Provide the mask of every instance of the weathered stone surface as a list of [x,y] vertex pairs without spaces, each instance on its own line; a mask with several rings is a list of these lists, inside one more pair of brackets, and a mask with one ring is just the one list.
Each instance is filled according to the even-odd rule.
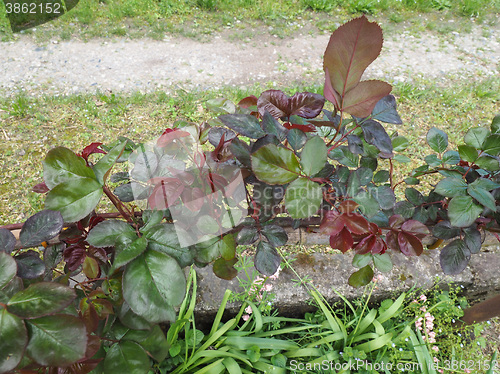
[[[395,268],[389,273],[383,274],[383,278],[379,281],[373,294],[373,300],[386,298],[414,286],[428,288],[435,284],[438,278],[442,280],[444,285],[451,282],[464,286],[465,296],[472,300],[482,300],[500,293],[500,245],[493,236],[488,236],[480,254],[473,255],[470,263],[466,270],[456,276],[445,276],[439,265],[439,250],[426,251],[421,257],[407,257],[399,253],[391,253]],[[293,257],[292,267],[303,280],[309,279],[328,302],[340,301],[339,293],[350,300],[362,295],[364,289],[355,289],[347,284],[347,279],[355,269],[351,265],[353,254],[349,252],[345,254],[300,254]],[[196,310],[199,317],[204,318],[208,322],[218,309],[226,288],[236,292],[243,292],[238,280],[226,281],[218,278],[214,275],[210,266],[196,270],[199,278]],[[298,277],[291,269],[284,269],[277,280],[268,282],[273,285],[273,291],[276,295],[275,305],[283,315],[296,316],[315,309],[304,302],[310,298],[304,285],[299,285],[297,281]],[[298,229],[290,238],[289,243],[322,244],[327,237],[316,234],[310,234]],[[239,305],[234,303],[228,306],[228,313],[238,311]]]

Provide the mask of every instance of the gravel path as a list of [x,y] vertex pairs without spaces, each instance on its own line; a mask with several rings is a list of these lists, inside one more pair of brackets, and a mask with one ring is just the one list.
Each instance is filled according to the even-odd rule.
[[[260,81],[283,83],[299,80],[315,83],[322,79],[322,55],[330,36],[325,34],[316,36],[298,35],[292,39],[281,39],[261,36],[246,43],[233,43],[223,36],[215,36],[212,41],[203,43],[188,39],[174,38],[162,41],[117,39],[109,40],[54,42],[38,45],[26,37],[14,42],[0,43],[0,92],[10,95],[23,88],[31,93],[65,94],[111,90],[116,91],[148,91],[175,86],[204,88],[216,88],[224,85],[243,86]],[[488,75],[499,75],[500,63],[500,26],[492,26],[486,34],[481,27],[476,27],[470,33],[462,34],[455,32],[448,35],[426,34],[418,38],[405,32],[387,38],[381,55],[367,70],[365,78],[381,78],[392,81],[410,80],[417,76],[433,79],[446,79],[452,74],[460,78],[471,78]]]

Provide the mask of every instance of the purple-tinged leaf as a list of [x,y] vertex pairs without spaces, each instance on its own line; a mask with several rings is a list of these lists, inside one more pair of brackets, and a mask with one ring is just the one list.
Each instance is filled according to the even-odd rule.
[[388,95],[392,91],[392,86],[386,82],[375,80],[361,81],[359,84],[345,94],[342,101],[342,110],[356,117],[366,117],[371,114],[377,102],[382,98]]
[[386,154],[392,154],[393,149],[391,140],[384,128],[381,124],[375,121],[371,120],[366,120],[362,125],[363,132],[365,140],[370,144],[374,145],[382,152]]
[[257,251],[254,260],[255,268],[262,274],[270,276],[275,274],[281,262],[281,257],[278,253],[276,249],[269,243],[264,241],[260,241],[257,247]]
[[20,234],[20,240],[21,244],[24,248],[38,246],[43,242],[52,239],[60,233],[63,227],[63,218],[60,211],[42,210],[27,219],[22,228]]
[[236,134],[232,130],[221,127],[212,127],[209,131],[208,135],[208,139],[211,144],[216,148],[219,144],[222,138],[223,135],[225,140],[223,141],[228,142],[235,138]]
[[396,98],[392,95],[387,95],[378,101],[374,108],[372,112],[372,118],[380,121],[386,123],[398,124],[402,124],[402,121],[397,111]]
[[465,269],[468,264],[471,257],[471,253],[464,241],[459,239],[456,239],[450,243],[443,248],[440,253],[440,263],[444,273],[449,275],[453,275],[457,274],[461,272]]
[[241,135],[248,137],[252,139],[257,139],[267,134],[263,131],[257,118],[251,115],[243,114],[228,114],[218,117],[225,125]]
[[34,186],[33,185],[32,191],[36,193],[45,193],[49,191],[49,189],[45,183],[46,182],[42,182],[40,183],[39,183]]
[[14,235],[9,231],[11,230],[3,229],[4,228],[0,229],[0,252],[5,252],[9,254],[15,249],[16,239]]
[[257,101],[257,105],[259,114],[263,117],[266,112],[270,114],[275,118],[287,117],[290,115],[289,110],[289,97],[285,93],[280,90],[267,90],[262,93]]
[[[324,55],[324,69],[329,71],[332,85],[335,90],[343,96],[358,84],[365,69],[377,58],[381,51],[383,42],[383,37],[382,30],[378,24],[370,21],[364,16],[352,20],[339,27],[331,36]],[[372,112],[370,111],[366,116]]]
[[343,253],[347,252],[348,250],[352,248],[354,243],[352,235],[348,229],[347,228],[343,228],[337,235],[330,236],[329,242],[331,247],[334,249],[338,249],[339,250]]
[[33,279],[37,278],[41,276],[45,273],[45,264],[40,258],[38,253],[34,251],[30,250],[31,251],[24,252],[16,256],[15,259],[17,263],[17,275],[24,279]]
[[420,240],[414,235],[402,231],[398,233],[398,243],[400,251],[407,256],[418,256],[422,254],[423,250],[423,246]]
[[309,119],[317,117],[320,114],[325,102],[325,98],[321,95],[313,93],[307,92],[300,93],[295,93],[289,100],[289,115],[296,115],[303,118]]

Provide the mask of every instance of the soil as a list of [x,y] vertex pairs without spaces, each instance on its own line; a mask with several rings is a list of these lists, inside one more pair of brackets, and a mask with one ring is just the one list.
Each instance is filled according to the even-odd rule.
[[[166,38],[162,41],[147,39],[106,39],[87,41],[50,41],[43,44],[35,43],[30,36],[21,36],[17,41],[0,43],[0,92],[10,96],[23,89],[31,93],[67,94],[100,91],[151,91],[175,87],[209,89],[231,86],[244,87],[259,82],[268,82],[276,86],[297,81],[308,84],[322,83],[322,56],[330,36],[316,31],[315,35],[297,33],[293,38],[280,39],[264,33],[244,41],[234,40],[228,32],[215,35],[207,43],[185,38]],[[500,25],[486,27],[476,26],[467,33],[452,32],[446,35],[428,31],[416,34],[408,30],[394,31],[386,38],[381,55],[367,70],[364,78],[379,78],[393,83],[411,81],[418,77],[446,82],[451,77],[457,79],[473,79],[488,76],[498,76],[500,68]]]

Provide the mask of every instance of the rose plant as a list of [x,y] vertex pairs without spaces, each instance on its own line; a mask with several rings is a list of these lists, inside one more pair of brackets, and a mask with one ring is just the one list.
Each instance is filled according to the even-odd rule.
[[[354,265],[359,268],[348,280],[352,286],[366,285],[373,277],[373,266],[385,272],[392,268],[391,251],[416,256],[448,239],[439,256],[445,274],[459,274],[467,265],[471,255],[479,252],[486,230],[496,235],[499,231],[500,169],[500,116],[495,117],[490,127],[471,128],[457,151],[449,149],[447,134],[434,127],[426,135],[432,152],[405,180],[396,180],[394,169],[409,158],[399,153],[407,148],[409,141],[396,133],[389,135],[382,123],[402,124],[389,83],[376,80],[361,80],[364,71],[379,56],[383,41],[381,28],[363,16],[344,24],[333,33],[324,55],[325,86],[324,96],[304,91],[290,97],[278,89],[242,99],[237,105],[223,99],[206,104],[220,115],[207,123],[167,129],[154,144],[137,144],[123,137],[108,146],[94,142],[78,154],[61,146],[49,151],[43,163],[44,181],[33,188],[45,196],[45,208],[20,225],[14,224],[0,228],[0,373],[11,372],[28,373],[148,372],[152,361],[161,362],[169,355],[169,345],[159,323],[176,323],[176,308],[186,296],[185,267],[212,265],[216,275],[227,280],[236,277],[236,245],[255,245],[255,267],[264,275],[273,275],[282,261],[276,248],[287,243],[286,227],[307,227],[329,236],[332,248],[355,251]],[[104,195],[117,212],[102,213],[97,207]],[[432,175],[432,187],[424,192],[412,187]],[[405,198],[398,201],[394,190],[406,185]],[[10,231],[21,227],[18,239]],[[324,108],[326,100],[331,103],[331,111]],[[129,164],[129,171],[123,171],[122,164]]]

